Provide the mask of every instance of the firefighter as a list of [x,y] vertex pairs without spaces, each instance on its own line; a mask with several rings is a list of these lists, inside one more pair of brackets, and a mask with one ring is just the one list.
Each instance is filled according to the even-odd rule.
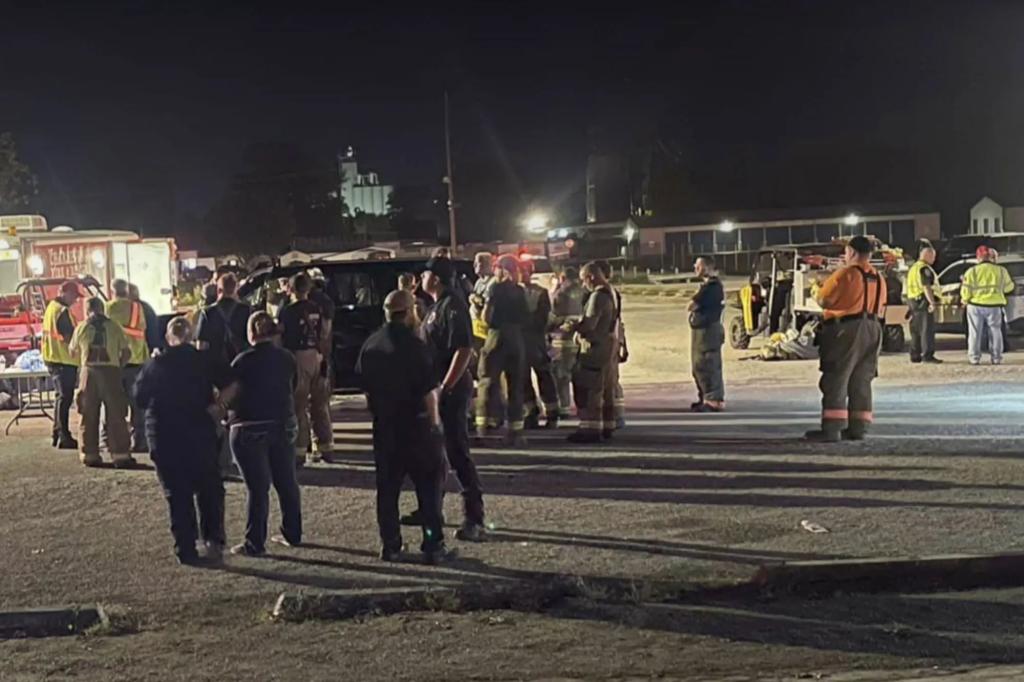
[[106,429],[111,457],[115,468],[132,468],[136,463],[130,453],[130,438],[127,425],[128,401],[123,382],[122,367],[133,357],[130,341],[120,325],[107,317],[103,300],[95,296],[87,302],[88,318],[77,326],[69,348],[72,353],[77,355],[81,368],[77,405],[81,416],[80,433],[80,458],[83,464],[90,467],[99,466],[102,462],[99,452],[99,424],[101,407],[104,411]]
[[939,301],[939,295],[937,291],[937,276],[933,268],[936,252],[930,242],[923,240],[921,245],[918,259],[909,270],[906,280],[906,292],[911,316],[910,329],[911,333],[910,358],[912,363],[923,363],[941,364],[942,360],[935,358],[935,310]]
[[[525,259],[520,262],[521,285],[525,291],[529,316],[523,330],[525,356],[524,393],[525,429],[536,429],[540,427],[539,421],[541,408],[537,401],[538,390],[542,403],[546,428],[557,428],[559,417],[558,395],[552,371],[548,332],[552,309],[549,291],[531,281],[534,269],[531,260]],[[537,375],[537,390],[535,390],[532,375]]]
[[382,544],[380,556],[383,561],[401,561],[402,543],[398,501],[404,479],[408,476],[415,486],[422,532],[422,550],[425,563],[434,564],[453,558],[453,553],[446,550],[441,517],[445,470],[440,419],[437,403],[435,363],[427,347],[413,331],[415,301],[409,291],[397,290],[388,295],[384,303],[386,324],[370,336],[361,349],[356,367],[373,417],[373,444],[376,475],[377,520]]
[[[190,565],[200,562],[195,540],[201,539],[205,546],[205,559],[215,562],[221,559],[225,543],[224,512],[225,492],[219,469],[215,418],[222,416],[214,397],[217,378],[210,375],[208,364],[192,344],[192,324],[180,315],[169,322],[166,335],[167,350],[148,363],[139,374],[135,390],[137,404],[146,411],[146,429],[152,460],[168,506],[175,553],[180,563]],[[199,513],[198,529],[196,515],[197,506]]]
[[579,349],[575,341],[572,326],[582,318],[583,304],[586,292],[580,283],[578,269],[570,266],[563,271],[559,285],[555,292],[552,307],[552,347],[553,355],[552,372],[555,380],[559,406],[559,417],[569,418],[572,403],[571,388],[572,373],[576,363],[576,357]]
[[134,399],[134,387],[139,372],[149,357],[149,348],[146,340],[147,326],[145,311],[140,302],[131,298],[129,283],[122,279],[115,279],[111,284],[113,299],[106,304],[106,314],[108,318],[120,324],[127,338],[131,354],[121,373],[128,402],[130,419],[131,450],[135,453],[144,453],[148,451],[145,433],[145,416],[143,410],[139,409]]
[[823,309],[824,321],[819,336],[822,403],[821,429],[807,432],[808,441],[837,442],[842,439],[862,440],[873,420],[871,384],[877,373],[887,288],[884,280],[870,263],[872,244],[866,236],[854,236],[845,247],[846,265],[832,274],[819,290],[817,298]]
[[688,306],[691,335],[691,360],[692,374],[697,387],[698,401],[691,406],[692,412],[722,412],[725,407],[721,349],[726,337],[721,319],[725,301],[724,289],[716,273],[714,260],[708,255],[697,259],[694,266],[695,274],[702,279],[702,284]]
[[294,393],[295,410],[298,421],[298,436],[295,445],[296,465],[304,465],[310,444],[311,428],[313,433],[311,462],[325,458],[330,461],[333,449],[333,428],[331,423],[329,385],[321,367],[329,352],[331,341],[326,334],[322,308],[308,299],[313,283],[306,273],[298,273],[292,277],[290,286],[293,301],[281,310],[279,320],[282,330],[282,345],[295,356],[297,367],[297,382]]
[[142,307],[146,323],[145,336],[148,348],[151,354],[155,351],[163,347],[165,339],[161,336],[159,318],[154,308],[147,302],[141,299],[140,291],[137,285],[129,284],[129,293],[131,300],[139,303]]
[[569,435],[568,440],[575,443],[593,443],[611,439],[615,428],[614,401],[616,373],[612,370],[616,363],[619,344],[616,331],[617,309],[615,293],[597,263],[591,262],[584,266],[582,274],[584,284],[590,292],[582,318],[575,326],[579,347],[578,362],[573,374],[573,389],[580,423],[577,431]]
[[968,356],[971,365],[979,365],[981,359],[983,339],[987,332],[990,346],[991,364],[1001,365],[1004,346],[1003,332],[1002,328],[1004,309],[1007,304],[1007,296],[1015,290],[1015,282],[1006,269],[995,262],[997,254],[995,250],[983,245],[978,247],[976,253],[978,263],[965,272],[960,290],[961,300],[966,306],[968,325]]
[[622,317],[622,293],[612,285],[612,269],[607,260],[598,260],[596,262],[614,295],[616,306],[616,334],[617,344],[616,359],[611,368],[615,387],[613,403],[615,419],[615,429],[621,429],[625,427],[625,400],[624,391],[621,383],[619,365],[628,362],[629,355],[624,323]]
[[61,286],[59,295],[48,303],[44,313],[41,354],[54,383],[56,408],[52,436],[52,445],[60,449],[78,449],[79,443],[72,435],[70,429],[70,411],[78,378],[78,358],[70,351],[69,346],[75,331],[76,322],[71,308],[80,298],[78,284],[72,281],[66,281]]
[[503,256],[487,293],[483,316],[487,326],[487,337],[481,350],[478,372],[480,377],[477,396],[476,413],[478,435],[486,435],[488,426],[496,421],[502,406],[501,382],[504,377],[508,394],[505,412],[507,427],[504,439],[506,445],[523,446],[525,442],[522,433],[524,427],[523,404],[523,389],[525,369],[525,354],[523,342],[523,328],[529,318],[525,293],[519,285],[519,266],[515,256]]

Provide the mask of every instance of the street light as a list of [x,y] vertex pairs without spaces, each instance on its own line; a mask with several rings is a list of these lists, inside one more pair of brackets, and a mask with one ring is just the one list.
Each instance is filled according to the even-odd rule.
[[540,233],[545,231],[550,221],[549,217],[545,214],[540,212],[535,212],[530,214],[524,219],[523,223],[527,230],[532,233]]
[[845,225],[853,227],[858,225],[861,221],[861,219],[856,213],[851,213],[845,217],[844,220]]
[[718,227],[719,231],[730,233],[735,230],[735,223],[730,220],[723,220]]
[[636,234],[636,229],[631,225],[625,228],[624,232],[624,236],[627,242],[628,243],[632,242]]

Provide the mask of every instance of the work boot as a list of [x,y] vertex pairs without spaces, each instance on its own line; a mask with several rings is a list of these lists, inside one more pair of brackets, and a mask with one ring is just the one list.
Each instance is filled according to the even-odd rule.
[[524,429],[529,430],[535,430],[540,429],[539,417],[539,413],[531,412],[524,420]]
[[102,458],[97,454],[92,454],[80,453],[80,462],[87,467],[98,467],[102,465]]
[[943,364],[943,360],[933,357],[925,357],[923,360],[924,363],[931,364]]
[[455,538],[461,541],[483,543],[486,539],[486,530],[483,525],[474,523],[466,522],[455,532]]
[[55,443],[56,449],[67,450],[79,450],[79,442],[69,435],[59,436]]
[[430,550],[424,551],[423,556],[424,563],[428,565],[437,565],[450,562],[458,558],[458,552],[454,549],[448,549],[443,545]]
[[614,433],[614,429],[606,428],[601,431],[600,437],[602,442],[610,441],[613,439]]
[[697,401],[690,404],[690,410],[695,412],[696,411],[704,405],[703,401]]
[[403,553],[402,548],[394,549],[382,548],[378,557],[383,561],[392,563],[401,561],[403,557]]
[[833,429],[818,429],[816,430],[807,431],[804,436],[804,439],[811,442],[836,443],[841,441],[841,434],[839,430]]
[[559,415],[556,413],[552,413],[547,416],[545,423],[545,429],[557,429],[559,424]]
[[568,436],[566,440],[571,443],[580,444],[593,444],[601,442],[601,433],[594,431],[589,431],[577,430]]
[[130,456],[118,456],[113,458],[113,465],[115,469],[131,469],[137,467],[138,464],[136,460]]
[[502,440],[502,447],[524,448],[527,446],[527,442],[521,431],[513,431],[511,430],[507,432]]
[[865,439],[865,431],[858,429],[848,428],[841,431],[841,439],[844,441],[861,441]]

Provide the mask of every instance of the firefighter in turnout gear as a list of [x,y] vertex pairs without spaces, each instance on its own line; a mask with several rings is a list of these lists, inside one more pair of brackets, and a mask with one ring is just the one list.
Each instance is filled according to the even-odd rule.
[[486,304],[487,291],[492,281],[493,275],[493,259],[491,254],[487,252],[478,252],[474,258],[474,271],[477,278],[468,297],[470,317],[472,326],[475,361],[471,363],[471,370],[474,380],[478,379],[478,366],[479,356],[487,334],[487,325],[483,318],[484,309]]
[[[524,375],[525,417],[526,429],[539,429],[540,406],[537,401],[538,390],[542,402],[546,428],[557,428],[559,416],[558,394],[552,371],[548,335],[552,307],[548,291],[541,286],[531,281],[533,270],[532,260],[524,260],[520,262],[522,285],[526,295],[529,317],[523,331],[526,363]],[[535,391],[532,374],[537,376],[537,387]]]
[[612,285],[612,269],[607,260],[599,260],[595,262],[600,269],[614,294],[616,309],[616,328],[617,348],[616,359],[611,369],[614,375],[614,382],[615,386],[613,403],[614,407],[615,429],[621,429],[625,427],[625,400],[624,391],[621,383],[619,365],[628,362],[629,355],[624,323],[622,317],[622,293]]
[[594,443],[610,439],[615,429],[614,398],[617,374],[614,366],[618,361],[619,343],[616,328],[618,313],[615,293],[597,264],[592,262],[584,266],[582,273],[584,284],[590,292],[582,318],[575,326],[580,351],[573,377],[573,389],[580,423],[578,430],[567,438],[573,443]]
[[941,364],[941,360],[935,358],[935,309],[939,302],[938,279],[933,267],[937,253],[929,241],[925,240],[921,242],[919,258],[909,270],[906,280],[906,294],[910,310],[910,329],[911,333],[910,358],[912,363],[928,363]]
[[980,362],[982,353],[983,337],[987,334],[990,346],[991,361],[993,365],[1001,365],[1004,343],[1002,328],[1005,307],[1007,303],[1007,296],[1015,290],[1016,284],[1006,269],[995,262],[998,252],[986,246],[979,246],[976,252],[978,263],[966,271],[963,277],[960,293],[962,301],[966,307],[968,326],[968,347],[969,363],[977,366]]
[[725,395],[721,349],[725,340],[725,332],[721,320],[725,299],[724,289],[716,273],[714,260],[709,256],[702,256],[695,261],[694,271],[702,280],[702,285],[688,306],[691,335],[691,361],[692,373],[697,389],[698,399],[691,407],[691,411],[700,413],[719,412],[725,410]]
[[476,420],[478,435],[484,435],[500,414],[502,405],[501,382],[503,377],[507,388],[505,444],[519,446],[525,445],[522,433],[524,427],[523,404],[523,391],[525,368],[525,354],[523,342],[523,329],[529,319],[525,292],[519,285],[519,266],[515,256],[503,256],[499,261],[499,267],[487,292],[483,318],[487,326],[487,336],[481,351],[478,372],[480,377],[476,405]]
[[147,339],[147,324],[144,308],[140,302],[131,298],[129,283],[122,279],[115,279],[111,284],[113,299],[106,304],[106,316],[120,325],[128,339],[131,355],[121,372],[126,396],[128,400],[131,443],[132,452],[143,453],[148,451],[145,432],[145,417],[144,410],[138,407],[134,398],[134,388],[138,374],[150,355]]
[[555,293],[552,307],[553,327],[551,343],[553,354],[552,370],[557,390],[559,406],[559,416],[563,418],[569,417],[572,403],[571,387],[572,375],[579,349],[571,329],[582,318],[583,306],[586,292],[580,283],[577,268],[567,267],[562,274],[560,283]]
[[887,288],[885,281],[870,263],[872,244],[864,235],[851,238],[845,249],[846,265],[831,275],[818,292],[817,298],[824,311],[824,320],[820,334],[820,359],[822,403],[821,429],[807,432],[806,439],[824,442],[837,442],[842,439],[862,440],[873,420],[871,384],[877,373]]
[[41,354],[55,385],[55,409],[52,439],[53,446],[63,449],[78,450],[79,444],[71,434],[69,420],[71,407],[78,378],[78,359],[68,348],[74,334],[76,322],[71,308],[79,298],[78,285],[72,281],[62,283],[60,296],[49,302],[45,311],[43,321]]
[[105,414],[105,422],[111,456],[115,468],[130,468],[136,464],[130,453],[130,440],[127,423],[128,401],[123,384],[122,367],[131,359],[132,351],[128,338],[120,325],[107,317],[103,300],[96,297],[89,299],[87,306],[89,318],[77,326],[69,350],[78,356],[81,368],[77,405],[81,416],[80,435],[80,459],[87,466],[99,466],[102,461],[99,454],[99,426],[101,406]]

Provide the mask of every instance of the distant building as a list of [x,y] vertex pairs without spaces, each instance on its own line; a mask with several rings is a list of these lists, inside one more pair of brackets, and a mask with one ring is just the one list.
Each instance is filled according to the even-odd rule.
[[392,185],[382,184],[377,173],[373,172],[360,173],[354,149],[350,145],[344,154],[339,154],[338,159],[341,197],[344,203],[344,216],[369,215],[387,215],[389,208],[389,202],[394,189]]
[[981,235],[1000,234],[1010,232],[1024,232],[1024,207],[1004,207],[988,196],[984,196],[971,208],[968,234],[975,235]]

